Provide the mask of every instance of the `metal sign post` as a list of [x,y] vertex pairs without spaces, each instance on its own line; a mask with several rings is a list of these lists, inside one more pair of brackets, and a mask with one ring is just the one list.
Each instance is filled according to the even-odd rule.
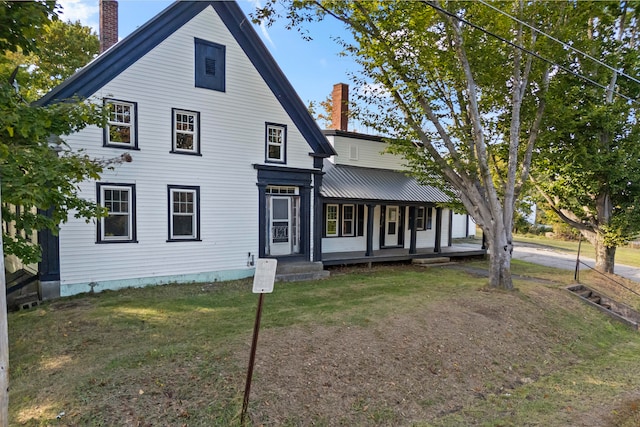
[[259,297],[254,328],[251,350],[244,394],[243,405],[241,415],[241,425],[244,425],[244,420],[248,406],[253,370],[261,318],[264,294],[273,292],[277,264],[277,260],[273,259],[258,259],[253,284],[253,293],[258,293]]

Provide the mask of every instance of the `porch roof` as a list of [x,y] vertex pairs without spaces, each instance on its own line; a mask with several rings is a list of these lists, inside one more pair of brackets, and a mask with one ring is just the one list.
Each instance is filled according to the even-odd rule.
[[322,183],[321,195],[326,198],[358,200],[434,203],[448,202],[450,198],[443,192],[435,187],[419,184],[416,179],[402,172],[391,170],[359,167],[344,165],[335,165],[325,160],[325,173]]

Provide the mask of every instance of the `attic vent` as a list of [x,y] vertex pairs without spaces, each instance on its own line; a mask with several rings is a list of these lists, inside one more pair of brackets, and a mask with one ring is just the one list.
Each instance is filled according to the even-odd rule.
[[212,58],[205,58],[205,73],[209,75],[215,76],[216,74],[216,60]]
[[350,145],[349,148],[349,160],[358,160],[358,146],[356,145]]
[[204,88],[224,92],[225,88],[225,46],[204,40],[195,38],[195,87]]

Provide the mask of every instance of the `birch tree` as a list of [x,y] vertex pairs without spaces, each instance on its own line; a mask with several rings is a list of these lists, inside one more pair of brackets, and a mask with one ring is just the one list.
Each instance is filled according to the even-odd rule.
[[417,1],[413,2],[373,2],[296,1],[285,5],[270,3],[255,14],[255,19],[270,22],[285,16],[290,27],[304,31],[304,24],[310,20],[337,19],[343,22],[351,38],[339,40],[346,54],[352,54],[361,67],[354,79],[360,88],[360,105],[369,112],[366,123],[389,136],[393,151],[403,154],[414,172],[423,182],[439,187],[458,198],[482,229],[488,244],[490,263],[490,286],[512,290],[511,259],[513,244],[512,231],[516,201],[529,177],[533,148],[537,139],[545,107],[544,96],[550,77],[551,65],[526,52],[545,52],[546,41],[522,22],[552,32],[567,4],[516,1],[500,3],[501,8],[521,22],[500,14],[478,2]]

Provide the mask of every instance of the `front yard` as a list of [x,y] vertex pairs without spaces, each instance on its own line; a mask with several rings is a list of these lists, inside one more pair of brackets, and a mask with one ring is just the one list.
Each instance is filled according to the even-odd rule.
[[[332,278],[316,282],[276,284],[274,293],[266,295],[249,408],[250,425],[281,426],[325,425],[372,426],[412,426],[637,425],[640,421],[640,335],[582,303],[564,289],[574,274],[514,261],[517,292],[487,291],[484,262],[478,261],[446,267],[431,268],[397,265],[332,270]],[[11,425],[48,426],[238,426],[257,299],[248,280],[224,283],[174,285],[82,296],[53,302],[9,316],[11,381],[10,404]]]

